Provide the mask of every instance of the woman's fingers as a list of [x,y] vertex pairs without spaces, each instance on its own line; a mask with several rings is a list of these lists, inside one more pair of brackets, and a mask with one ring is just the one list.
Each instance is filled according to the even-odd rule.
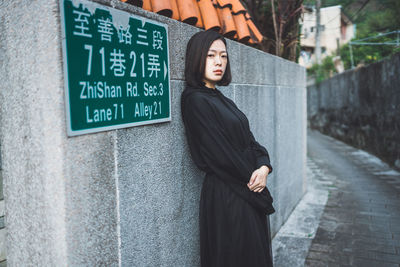
[[266,186],[266,185],[262,180],[256,179],[256,180],[252,186],[248,186],[251,191],[257,192],[261,192]]
[[257,170],[253,172],[249,182],[247,185],[250,190],[256,192],[260,192],[265,188],[266,184],[266,177],[265,177]]
[[255,180],[257,176],[257,172],[255,170],[252,174],[252,175],[249,181],[249,185],[252,186],[253,186]]
[[257,188],[254,192],[260,193],[261,192],[265,189],[265,186],[260,186],[262,187]]
[[260,182],[259,179],[257,179],[258,176],[254,176],[257,177],[255,178],[253,183],[249,185],[249,189],[252,191],[253,191],[258,187],[260,186]]
[[257,187],[250,191],[256,192],[260,192],[260,189],[263,188],[259,186]]
[[260,193],[264,187],[265,189],[265,184],[258,182],[258,184],[256,180],[256,182],[253,186],[249,187],[250,190],[256,192],[256,191],[261,189]]

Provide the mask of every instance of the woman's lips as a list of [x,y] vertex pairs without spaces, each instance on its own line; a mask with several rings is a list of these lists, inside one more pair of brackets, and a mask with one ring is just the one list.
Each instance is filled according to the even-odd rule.
[[222,75],[222,70],[218,70],[214,71],[215,74],[218,75]]

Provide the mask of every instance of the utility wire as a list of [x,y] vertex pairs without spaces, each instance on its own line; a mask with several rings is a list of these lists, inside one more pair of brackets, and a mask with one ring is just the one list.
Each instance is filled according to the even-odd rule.
[[[354,67],[354,63],[353,54],[352,45],[393,45],[399,47],[400,47],[400,30],[396,30],[398,31],[387,32],[389,33],[379,34],[374,36],[361,39],[349,42],[350,55],[351,59],[351,65],[353,69]],[[377,38],[389,35],[391,35],[392,34],[397,34],[397,39],[395,42],[394,40],[383,42],[377,43],[367,42],[363,42],[363,41]]]
[[361,10],[365,8],[365,7],[369,2],[371,0],[366,0],[360,8],[360,9],[353,14],[350,20],[353,21],[353,20],[358,14]]
[[[353,21],[354,17],[356,17],[361,10],[365,8],[365,7],[369,2],[371,0],[366,0],[362,5],[352,16],[352,17],[348,20]],[[330,20],[327,22],[323,24],[327,24],[334,20],[338,17],[341,16],[341,15],[342,10],[340,13]],[[345,7],[343,7],[343,9],[347,8],[347,6]],[[314,21],[312,20],[306,20],[309,21]],[[323,9],[322,7],[321,9]]]

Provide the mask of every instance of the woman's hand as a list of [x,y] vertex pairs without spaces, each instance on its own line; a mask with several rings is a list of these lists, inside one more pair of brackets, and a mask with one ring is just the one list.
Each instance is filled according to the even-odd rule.
[[262,192],[266,186],[267,178],[267,176],[270,170],[269,169],[267,166],[264,165],[257,169],[253,172],[249,182],[247,185],[250,190],[254,192]]

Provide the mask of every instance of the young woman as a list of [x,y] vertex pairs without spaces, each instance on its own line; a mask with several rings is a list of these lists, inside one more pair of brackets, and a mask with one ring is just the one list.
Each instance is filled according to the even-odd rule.
[[200,204],[200,243],[201,267],[259,267],[272,266],[271,240],[269,228],[268,215],[274,212],[271,195],[266,187],[267,176],[272,170],[267,150],[256,141],[249,128],[249,123],[246,117],[229,98],[225,97],[215,86],[220,85],[228,85],[231,80],[230,64],[224,37],[217,32],[208,30],[196,33],[190,40],[187,46],[185,70],[186,87],[181,96],[182,117],[190,150],[193,160],[198,167],[206,173],[202,188]]

